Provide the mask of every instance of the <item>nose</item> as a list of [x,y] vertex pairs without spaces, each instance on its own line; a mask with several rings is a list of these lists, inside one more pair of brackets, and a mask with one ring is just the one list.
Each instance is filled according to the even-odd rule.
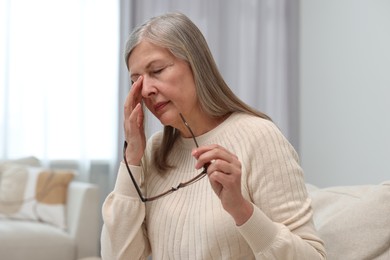
[[153,79],[147,76],[145,76],[143,77],[142,88],[142,93],[141,93],[144,98],[147,98],[157,94],[157,89],[155,85],[155,83]]

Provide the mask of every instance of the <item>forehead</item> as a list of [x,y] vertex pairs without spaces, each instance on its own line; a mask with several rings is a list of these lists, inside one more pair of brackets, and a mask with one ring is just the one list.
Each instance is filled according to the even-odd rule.
[[168,60],[174,58],[173,54],[167,49],[156,45],[147,41],[142,41],[134,48],[129,56],[128,62],[128,66],[129,70],[135,72],[138,70],[146,69],[144,68],[149,67],[151,63],[155,62]]

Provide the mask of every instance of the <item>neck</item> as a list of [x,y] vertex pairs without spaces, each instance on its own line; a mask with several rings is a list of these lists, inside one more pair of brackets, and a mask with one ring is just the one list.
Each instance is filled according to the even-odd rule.
[[[222,123],[231,114],[229,113],[225,115],[220,117],[216,117],[204,116],[196,118],[192,117],[187,120],[187,118],[185,118],[195,137],[202,135],[212,130]],[[189,130],[185,125],[183,122],[182,124],[178,129],[180,132],[181,136],[188,138],[192,137],[192,136]]]

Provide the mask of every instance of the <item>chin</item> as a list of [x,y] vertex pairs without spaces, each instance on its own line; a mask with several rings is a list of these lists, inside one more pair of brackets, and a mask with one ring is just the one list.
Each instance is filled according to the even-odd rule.
[[177,122],[179,115],[178,116],[178,112],[176,116],[175,114],[166,112],[160,115],[156,115],[157,119],[159,120],[162,125],[167,126],[171,126],[177,128],[175,122]]

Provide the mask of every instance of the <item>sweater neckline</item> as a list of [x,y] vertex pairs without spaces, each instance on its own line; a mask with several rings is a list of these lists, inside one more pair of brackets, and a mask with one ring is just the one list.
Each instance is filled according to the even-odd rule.
[[[234,119],[237,116],[238,112],[234,112],[230,115],[222,122],[217,126],[209,131],[201,135],[195,137],[197,141],[199,145],[200,146],[208,143],[206,141],[212,138],[221,134]],[[184,148],[188,149],[192,149],[195,148],[195,144],[193,139],[192,137],[188,138],[187,138],[180,136],[178,140],[180,145]]]

